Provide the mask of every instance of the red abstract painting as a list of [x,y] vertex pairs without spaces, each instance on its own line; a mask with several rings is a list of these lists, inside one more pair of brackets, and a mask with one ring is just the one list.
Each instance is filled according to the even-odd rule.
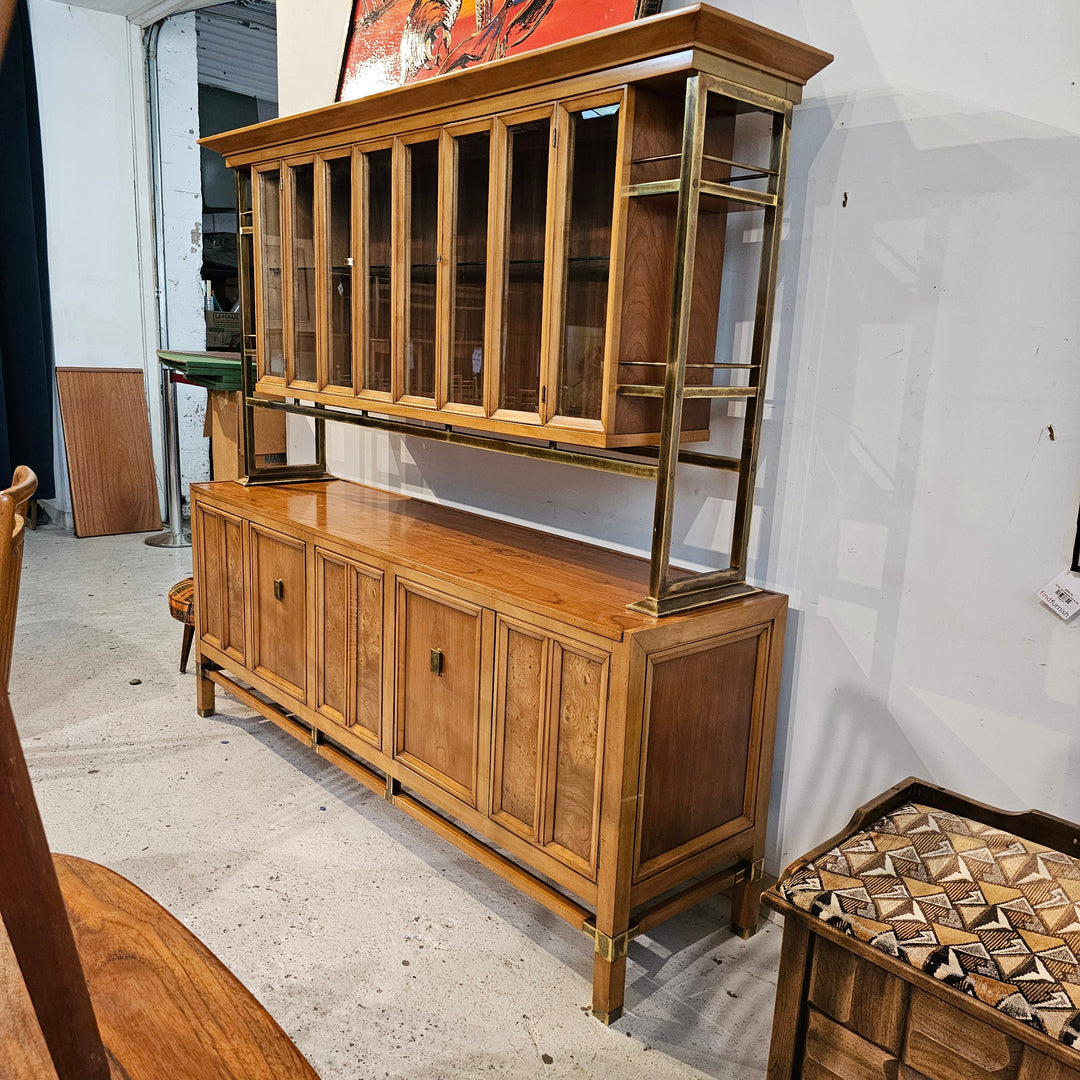
[[338,88],[337,101],[344,101],[529,50],[536,49],[622,23],[659,10],[660,0],[355,0]]

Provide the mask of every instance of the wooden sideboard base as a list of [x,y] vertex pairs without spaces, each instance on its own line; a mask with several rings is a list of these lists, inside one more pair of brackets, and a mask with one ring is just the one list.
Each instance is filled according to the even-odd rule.
[[219,687],[584,933],[594,944],[593,1014],[608,1024],[622,1013],[629,941],[716,892],[731,889],[733,931],[744,937],[756,929],[786,598],[767,592],[661,620],[626,609],[648,565],[626,556],[340,481],[250,488],[229,483],[193,485],[198,711],[211,716]]

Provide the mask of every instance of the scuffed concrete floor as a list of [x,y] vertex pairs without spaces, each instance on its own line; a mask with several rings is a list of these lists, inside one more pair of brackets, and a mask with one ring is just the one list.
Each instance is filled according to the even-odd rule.
[[219,690],[217,715],[202,720],[194,709],[194,676],[178,674],[181,626],[168,616],[166,590],[190,572],[190,551],[147,548],[141,535],[80,539],[49,525],[28,534],[10,693],[52,849],[102,862],[140,885],[194,931],[260,999],[326,1080],[446,1080],[477,1077],[648,1080],[711,1077],[734,1080],[764,1077],[781,929],[770,922],[748,943],[729,934],[723,898],[700,905],[631,944],[625,1017],[608,1029],[588,1015],[592,959],[586,938]]

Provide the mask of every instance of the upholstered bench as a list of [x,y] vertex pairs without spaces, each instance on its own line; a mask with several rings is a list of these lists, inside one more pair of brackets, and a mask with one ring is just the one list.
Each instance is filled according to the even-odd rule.
[[768,1072],[768,1080],[986,1080],[1080,1080],[1080,832],[1080,827],[1038,812],[1007,813],[911,778],[858,810],[845,830],[790,866],[762,899],[786,919]]

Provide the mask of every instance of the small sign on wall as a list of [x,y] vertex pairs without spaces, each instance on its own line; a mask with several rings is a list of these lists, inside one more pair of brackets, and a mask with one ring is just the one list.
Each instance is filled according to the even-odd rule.
[[1080,577],[1066,570],[1041,589],[1038,594],[1039,599],[1065,621],[1070,620],[1080,609]]

